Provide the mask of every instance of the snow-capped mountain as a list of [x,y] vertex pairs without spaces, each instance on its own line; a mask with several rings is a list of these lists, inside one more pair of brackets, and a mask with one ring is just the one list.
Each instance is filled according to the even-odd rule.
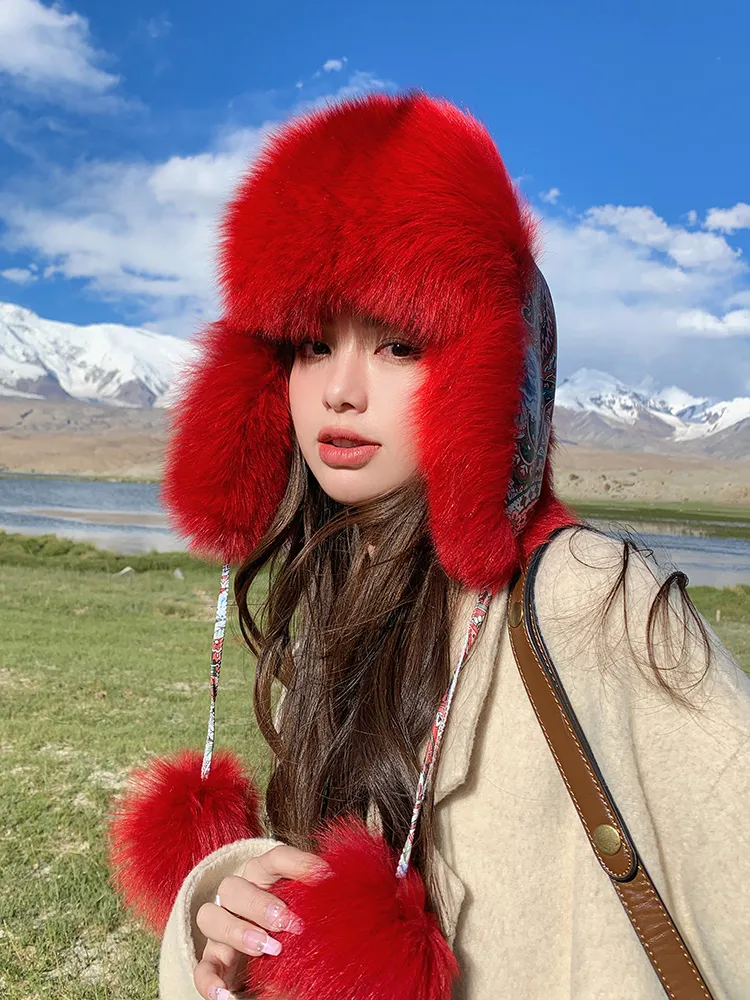
[[675,385],[656,392],[626,385],[607,373],[588,369],[581,369],[558,385],[555,402],[556,422],[559,438],[597,446],[659,450],[664,446],[694,445],[690,449],[737,457],[750,451],[750,398],[742,397],[727,401],[718,401],[705,397],[693,397]]
[[169,404],[169,389],[182,364],[192,356],[195,349],[189,341],[143,329],[110,324],[81,326],[42,319],[32,312],[16,305],[0,303],[0,396],[19,396],[31,399],[69,399],[129,407],[163,407]]
[[657,417],[674,430],[674,440],[689,440],[717,433],[750,418],[750,398],[736,398],[730,401],[716,402],[706,398],[694,397],[675,386],[669,387],[654,394],[640,389],[629,387],[606,373],[588,369],[580,369],[575,375],[562,381],[557,389],[555,405],[572,411],[597,413],[601,416],[630,425],[647,416]]
[[[33,400],[78,401],[130,408],[168,408],[172,389],[178,383],[182,366],[194,357],[195,347],[192,341],[136,328],[112,324],[82,326],[46,320],[19,306],[0,303],[0,396],[24,397]],[[690,454],[710,454],[717,457],[744,458],[750,453],[750,397],[723,401],[693,396],[674,385],[657,391],[629,386],[604,372],[582,368],[572,376],[559,382],[555,402],[555,424],[558,440],[567,444],[640,451],[678,451]]]

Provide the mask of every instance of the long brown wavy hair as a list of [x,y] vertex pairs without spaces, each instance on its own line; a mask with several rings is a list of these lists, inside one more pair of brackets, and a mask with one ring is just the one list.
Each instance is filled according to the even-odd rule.
[[[450,677],[450,636],[462,587],[445,573],[437,559],[428,528],[428,509],[423,482],[417,477],[392,492],[360,505],[343,505],[330,498],[317,483],[295,441],[287,489],[269,530],[235,575],[234,588],[243,639],[257,658],[253,705],[258,725],[273,754],[266,796],[267,823],[276,837],[303,850],[315,850],[315,838],[323,822],[349,812],[366,820],[374,806],[388,844],[399,853],[408,833],[423,748]],[[708,633],[688,594],[686,574],[675,570],[659,586],[646,621],[646,658],[633,648],[635,664],[681,704],[691,703],[678,683],[693,662],[697,644],[705,653],[704,673],[689,686],[699,683],[709,666],[712,651]],[[411,859],[426,883],[428,907],[440,914],[441,895],[431,872],[435,842],[432,790],[428,788]],[[634,531],[621,530],[621,567],[611,590],[602,596],[600,614],[574,626],[602,624],[622,597],[627,632],[626,578],[631,557],[650,553]],[[257,609],[250,607],[251,586],[268,569],[268,594]],[[676,656],[669,642],[675,614],[684,630],[685,641]],[[280,684],[284,689],[283,711],[275,712]],[[570,545],[580,530],[591,530],[584,523],[570,533]],[[608,650],[601,650],[604,670]]]
[[[303,850],[314,850],[314,836],[323,822],[347,812],[366,820],[371,807],[376,806],[386,841],[398,854],[408,833],[423,748],[450,677],[450,629],[460,588],[439,565],[428,530],[428,510],[423,483],[417,478],[365,504],[345,506],[331,499],[318,485],[295,442],[288,486],[271,527],[247,561],[236,571],[234,587],[243,638],[257,658],[254,699],[257,722],[274,755],[266,795],[267,818],[275,836]],[[425,878],[431,906],[438,887],[431,887],[431,859],[434,842],[431,796],[428,791],[411,860]],[[254,616],[248,604],[251,583],[266,566],[270,568],[268,596]],[[283,708],[274,721],[274,684],[278,680],[285,686]]]

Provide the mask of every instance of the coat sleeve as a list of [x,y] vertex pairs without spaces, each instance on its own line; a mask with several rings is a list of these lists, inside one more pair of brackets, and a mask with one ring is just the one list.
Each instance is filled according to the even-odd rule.
[[552,656],[597,759],[647,869],[715,997],[729,1000],[750,997],[750,788],[750,681],[703,616],[692,617],[673,586],[667,604],[653,622],[653,655],[669,684],[684,695],[686,704],[664,689],[649,662],[646,642],[649,611],[669,571],[641,553],[631,551],[623,585],[601,621],[606,598],[623,565],[623,543],[589,530],[549,550],[540,567],[539,618]]
[[270,838],[254,838],[234,842],[223,847],[204,858],[190,873],[183,883],[174,904],[162,939],[159,969],[159,1000],[202,1000],[193,983],[193,973],[205,946],[206,941],[196,925],[196,914],[204,903],[213,901],[222,879],[234,875],[241,875],[247,861],[268,851],[281,842]]

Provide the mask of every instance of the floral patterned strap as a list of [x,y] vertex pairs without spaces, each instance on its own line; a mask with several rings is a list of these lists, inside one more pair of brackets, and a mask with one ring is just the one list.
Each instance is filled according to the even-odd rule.
[[210,675],[211,699],[208,726],[201,772],[201,776],[203,780],[207,778],[211,767],[215,738],[216,701],[218,693],[224,639],[227,617],[228,588],[230,573],[230,564],[224,564],[222,569],[220,589],[217,604],[211,656],[211,671]]
[[487,614],[492,595],[492,591],[486,590],[481,593],[470,618],[465,643],[458,663],[454,671],[448,688],[442,700],[433,725],[418,784],[409,832],[395,873],[398,878],[404,878],[407,874],[419,819],[423,803],[432,774],[437,762],[438,753],[460,672],[478,636]]

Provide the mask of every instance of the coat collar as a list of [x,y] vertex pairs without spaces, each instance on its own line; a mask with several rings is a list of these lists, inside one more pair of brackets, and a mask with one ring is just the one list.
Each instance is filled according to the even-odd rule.
[[[434,801],[437,805],[466,781],[469,770],[473,743],[497,661],[498,650],[506,620],[508,588],[504,588],[493,595],[484,624],[472,651],[461,672],[446,725],[435,777]],[[442,903],[442,927],[448,943],[452,946],[465,896],[465,888],[461,880],[445,860],[441,851],[436,847],[433,858],[433,874],[440,892]],[[451,662],[454,667],[462,653],[470,616],[476,606],[479,591],[463,590],[451,634]]]
[[[468,774],[473,743],[482,709],[491,683],[503,630],[506,622],[508,587],[494,593],[482,629],[460,675],[447,721],[435,777],[434,798],[435,805],[464,783]],[[461,595],[451,633],[451,663],[454,668],[462,653],[469,620],[478,599],[479,591],[463,590]]]

